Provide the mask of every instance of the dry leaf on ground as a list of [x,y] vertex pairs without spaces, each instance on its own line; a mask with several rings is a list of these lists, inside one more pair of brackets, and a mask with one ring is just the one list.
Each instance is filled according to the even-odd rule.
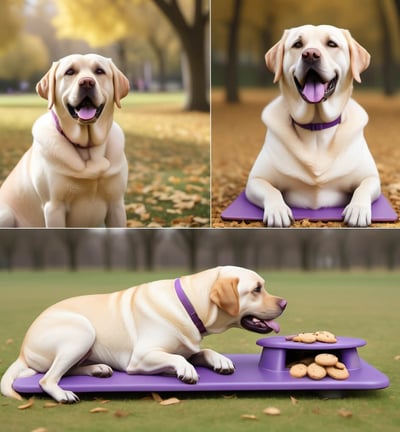
[[340,409],[337,412],[339,416],[347,418],[351,418],[353,415],[354,414],[350,411],[346,409],[342,409],[344,408]]
[[34,399],[32,398],[30,399],[29,399],[27,403],[23,404],[18,406],[18,409],[23,410],[31,408],[34,404]]
[[181,402],[180,400],[174,397],[171,398],[167,399],[160,402],[159,401],[160,405],[167,406],[178,404]]
[[276,416],[281,414],[281,410],[279,408],[273,407],[268,407],[263,410],[263,412],[264,414],[272,416]]
[[104,413],[109,412],[109,409],[101,407],[97,407],[92,409],[91,408],[90,413]]
[[250,414],[243,414],[242,416],[241,414],[241,419],[250,420],[258,420],[257,416]]

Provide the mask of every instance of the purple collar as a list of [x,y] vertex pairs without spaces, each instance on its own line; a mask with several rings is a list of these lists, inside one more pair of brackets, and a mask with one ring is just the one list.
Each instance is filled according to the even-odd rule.
[[87,149],[93,146],[89,146],[85,147],[75,143],[70,140],[61,127],[58,116],[57,115],[54,111],[55,110],[51,110],[51,112],[54,122],[56,129],[66,140],[74,146],[79,148],[86,149]]
[[311,123],[303,124],[296,122],[292,117],[292,123],[304,129],[306,129],[312,131],[319,131],[333,127],[341,123],[341,116],[338,117],[338,118],[330,122],[324,123]]
[[175,290],[178,297],[193,322],[201,334],[207,333],[207,331],[202,321],[196,312],[192,304],[189,299],[186,295],[184,291],[179,278],[174,281],[175,286]]

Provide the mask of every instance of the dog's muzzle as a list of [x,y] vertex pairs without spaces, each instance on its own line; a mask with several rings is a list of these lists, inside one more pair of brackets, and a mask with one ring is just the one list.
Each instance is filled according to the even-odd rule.
[[[256,317],[252,315],[245,315],[241,320],[241,326],[245,329],[254,332],[258,333],[265,334],[272,332],[279,333],[280,329],[279,325],[276,321],[272,320],[267,320]],[[284,311],[287,305],[287,301],[281,298],[278,303],[280,311],[277,315],[278,316]]]
[[329,81],[325,81],[313,68],[310,68],[307,73],[302,84],[299,79],[294,76],[294,80],[298,91],[301,96],[307,103],[316,104],[322,102],[326,100],[334,93],[338,79],[337,74],[333,79]]
[[69,104],[67,105],[69,113],[73,118],[78,120],[79,122],[84,124],[91,123],[95,122],[100,116],[104,108],[104,103],[97,107],[93,102],[89,96],[86,96],[77,106],[73,106]]

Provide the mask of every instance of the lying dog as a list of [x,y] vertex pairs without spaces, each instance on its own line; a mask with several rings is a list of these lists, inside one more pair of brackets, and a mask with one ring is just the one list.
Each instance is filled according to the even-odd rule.
[[128,166],[124,151],[124,136],[122,130],[113,120],[114,103],[120,108],[120,100],[129,93],[129,81],[110,60],[95,54],[68,56],[55,63],[37,85],[37,93],[48,101],[49,112],[38,119],[33,126],[33,144],[0,187],[0,227],[82,227],[107,226],[126,227],[124,199],[128,173]]
[[266,65],[275,75],[274,82],[279,82],[281,95],[263,110],[262,119],[268,128],[265,143],[249,175],[246,191],[247,199],[264,209],[264,223],[270,226],[289,226],[293,220],[292,213],[288,205],[312,209],[348,204],[343,213],[345,223],[351,226],[368,226],[371,222],[371,204],[380,194],[379,174],[364,137],[363,130],[368,120],[366,112],[351,98],[353,79],[360,83],[360,73],[368,67],[370,58],[366,50],[353,39],[348,31],[325,25],[317,26],[307,25],[285,31],[281,40],[266,53]]
[[48,308],[33,322],[24,339],[18,359],[8,368],[1,380],[1,391],[4,395],[20,399],[20,395],[12,389],[15,378],[28,376],[41,372],[46,374],[40,381],[41,388],[59,402],[72,403],[79,400],[73,392],[63,390],[58,384],[63,375],[87,375],[107,377],[112,375],[112,369],[125,371],[129,374],[148,374],[173,373],[184,383],[195,384],[199,378],[194,365],[209,367],[222,374],[234,373],[234,366],[230,359],[209,349],[199,349],[203,335],[223,332],[232,327],[240,327],[260,333],[279,332],[279,325],[272,320],[279,316],[287,306],[284,299],[267,294],[264,288],[264,280],[255,272],[239,267],[228,266],[215,268],[175,280],[164,280],[145,284],[112,294],[92,295],[67,299]]

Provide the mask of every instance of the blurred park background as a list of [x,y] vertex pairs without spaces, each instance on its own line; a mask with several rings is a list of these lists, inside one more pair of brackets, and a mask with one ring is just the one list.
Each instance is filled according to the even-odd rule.
[[92,269],[109,271],[117,270],[161,272],[168,269],[193,272],[219,265],[235,265],[260,270],[295,271],[336,270],[344,271],[355,270],[384,270],[394,271],[400,269],[400,230],[394,230],[239,230],[193,230],[168,230],[156,229],[128,230],[81,229],[77,230],[0,230],[0,270],[4,271],[65,269],[74,271]]
[[34,121],[46,111],[46,101],[35,94],[35,86],[54,61],[68,54],[94,52],[112,59],[130,80],[132,92],[122,101],[122,110],[116,110],[115,119],[123,128],[126,138],[126,152],[130,169],[125,201],[129,227],[158,227],[173,226],[196,227],[209,226],[210,208],[210,137],[209,102],[210,76],[209,0],[183,0],[171,2],[166,0],[6,0],[0,3],[0,184],[32,143],[31,129]]
[[[400,214],[400,145],[398,135],[398,119],[400,115],[400,98],[398,92],[400,84],[400,32],[399,28],[400,4],[399,0],[352,0],[336,2],[281,0],[212,0],[212,34],[211,43],[212,61],[212,143],[213,153],[212,166],[213,226],[262,226],[262,223],[241,224],[221,221],[220,214],[244,188],[252,165],[264,141],[266,129],[260,118],[263,107],[279,94],[278,85],[273,85],[273,74],[266,69],[264,55],[282,36],[284,29],[307,24],[327,24],[349,29],[353,37],[371,53],[371,66],[361,75],[362,83],[355,86],[354,97],[368,112],[370,120],[365,132],[368,143],[379,169],[383,193],[389,198],[394,209]],[[322,224],[305,222],[297,222],[294,226],[341,226],[341,224]]]

